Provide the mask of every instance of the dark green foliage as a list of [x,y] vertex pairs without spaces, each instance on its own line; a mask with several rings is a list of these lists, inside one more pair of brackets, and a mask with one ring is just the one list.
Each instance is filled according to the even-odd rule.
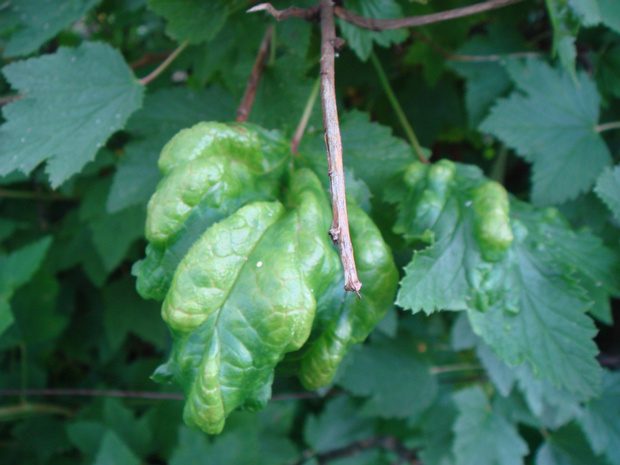
[[[276,23],[269,15],[244,13],[254,3],[242,0],[11,0],[0,6],[0,462],[24,465],[138,464],[275,465],[620,465],[620,378],[617,298],[620,293],[620,5],[617,0],[551,0],[526,2],[408,30],[370,31],[336,18],[337,33],[346,41],[336,61],[336,90],[343,144],[349,223],[363,299],[345,291],[339,252],[328,235],[332,219],[320,100],[308,101],[319,74],[320,27],[297,17]],[[338,3],[358,14],[379,19],[432,14],[477,3],[459,1],[347,0]],[[248,122],[233,123],[267,25],[273,25],[273,38]],[[430,164],[422,163],[370,60],[374,53]],[[296,155],[289,149],[295,129],[305,108],[313,110]],[[144,79],[184,42],[184,50],[156,78]],[[316,1],[278,1],[275,8],[312,6]]]

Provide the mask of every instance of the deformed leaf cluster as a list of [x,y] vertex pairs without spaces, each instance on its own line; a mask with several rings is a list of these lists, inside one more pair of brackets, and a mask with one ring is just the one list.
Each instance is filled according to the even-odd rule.
[[175,339],[170,360],[155,373],[157,381],[181,383],[187,396],[183,418],[190,425],[211,433],[221,433],[226,417],[239,406],[258,411],[269,399],[275,367],[287,353],[295,352],[286,361],[286,369],[294,371],[305,386],[312,389],[328,384],[351,345],[364,340],[387,310],[396,287],[396,268],[377,228],[361,209],[350,206],[351,236],[360,245],[356,259],[360,277],[368,283],[363,301],[344,295],[339,258],[326,233],[332,218],[328,200],[317,176],[306,168],[289,176],[287,197],[278,199],[289,147],[279,134],[249,124],[200,123],[179,133],[166,144],[158,161],[163,178],[149,202],[146,235],[149,242],[146,258],[134,266],[141,296],[163,300],[162,314]]

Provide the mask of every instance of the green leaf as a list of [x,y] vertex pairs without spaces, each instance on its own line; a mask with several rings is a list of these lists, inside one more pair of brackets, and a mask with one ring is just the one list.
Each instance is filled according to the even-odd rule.
[[36,51],[42,45],[61,31],[83,17],[100,0],[64,0],[49,2],[38,0],[22,0],[8,5],[0,14],[0,22],[13,19],[19,24],[18,29],[11,34],[3,54],[8,57],[14,57],[29,54]]
[[452,428],[457,416],[457,410],[452,400],[451,396],[443,395],[431,408],[427,410],[420,420],[423,429],[425,444],[419,455],[425,465],[452,465],[455,463],[452,451],[454,440],[454,435]]
[[182,131],[166,144],[159,160],[159,170],[165,175],[149,203],[146,236],[149,242],[146,259],[134,265],[134,273],[138,278],[138,290],[143,297],[161,300],[165,297],[178,264],[193,244],[210,225],[223,218],[251,200],[275,200],[279,186],[277,180],[290,153],[288,145],[279,134],[249,125],[226,125],[219,123],[202,123]]
[[360,276],[369,280],[365,300],[345,299],[338,257],[326,234],[331,222],[329,203],[317,177],[309,170],[303,169],[292,174],[284,203],[264,200],[275,199],[282,165],[288,154],[288,145],[276,134],[251,125],[202,123],[182,131],[165,146],[160,157],[159,166],[165,176],[149,204],[146,232],[149,243],[146,259],[135,266],[139,291],[145,297],[165,298],[162,313],[173,334],[174,344],[169,362],[154,375],[158,381],[173,381],[184,386],[187,400],[183,416],[188,425],[219,434],[229,413],[239,407],[257,410],[264,406],[269,396],[274,367],[286,353],[297,350],[306,342],[315,322],[315,333],[299,361],[299,375],[304,383],[315,388],[330,382],[340,361],[351,345],[364,339],[385,313],[392,299],[397,277],[391,254],[376,227],[360,209],[350,206],[352,237],[363,245],[357,255]]
[[620,464],[620,449],[618,446],[620,443],[620,373],[606,371],[603,377],[602,393],[601,397],[590,401],[586,406],[581,422],[582,428],[593,450],[597,454],[605,454],[611,463],[615,465]]
[[53,187],[58,186],[93,160],[98,149],[102,147],[111,134],[122,128],[130,114],[141,106],[143,87],[135,78],[119,52],[104,43],[86,42],[74,49],[61,48],[54,54],[13,63],[3,68],[3,72],[13,87],[26,96],[4,107],[4,116],[7,121],[0,128],[0,175],[5,175],[17,169],[27,174],[43,161],[48,160],[46,169]]
[[[187,423],[213,433],[221,432],[226,416],[240,405],[255,410],[264,406],[268,398],[275,365],[286,353],[300,348],[309,335],[316,306],[315,295],[321,295],[326,286],[333,281],[339,270],[336,253],[329,246],[325,235],[330,219],[328,205],[317,179],[307,170],[295,175],[289,201],[296,207],[287,213],[280,203],[255,202],[244,207],[210,228],[193,246],[180,263],[163,306],[162,314],[176,337],[170,361],[157,373],[183,385],[187,397],[184,418]],[[198,351],[202,357],[191,356]]]
[[620,97],[620,44],[616,44],[602,51],[597,57],[597,69],[598,71],[595,76],[597,79],[598,84],[603,94],[608,94],[614,97]]
[[107,338],[110,343],[112,350],[117,350],[125,340],[129,333],[134,334],[161,350],[165,350],[168,345],[166,328],[160,317],[159,306],[155,303],[143,300],[136,292],[133,280],[122,279],[105,288],[104,295],[105,311],[103,320]]
[[60,453],[69,451],[71,448],[61,420],[50,416],[41,416],[27,420],[18,424],[13,428],[12,433],[20,447],[25,448],[28,454],[32,454],[37,458],[37,462],[26,462],[29,463],[50,463],[50,458]]
[[161,176],[157,166],[157,159],[162,148],[169,139],[182,129],[193,125],[201,121],[218,120],[227,120],[233,117],[235,109],[234,102],[225,92],[218,88],[214,87],[205,90],[196,90],[184,88],[162,89],[146,95],[143,108],[136,112],[128,121],[127,130],[137,137],[124,147],[125,153],[117,168],[107,201],[107,209],[109,213],[114,213],[134,205],[144,205],[154,192]]
[[418,416],[433,403],[437,395],[438,385],[436,378],[431,374],[429,366],[423,362],[413,346],[406,344],[406,339],[402,337],[394,340],[382,339],[365,346],[361,351],[356,352],[338,379],[338,383],[356,396],[369,398],[358,411],[363,415],[390,418],[413,418]]
[[582,3],[586,7],[581,10],[589,11],[587,5],[592,3],[591,0],[546,0],[546,4],[553,31],[553,53],[558,56],[563,68],[575,78],[575,69],[576,51],[575,42],[580,24],[583,19],[580,15],[579,7]]
[[598,456],[593,452],[583,434],[575,424],[569,424],[548,436],[545,443],[539,448],[536,454],[535,461],[535,465],[608,465],[609,463],[604,457]]
[[107,429],[105,425],[99,422],[78,420],[68,424],[66,427],[68,437],[72,445],[85,455],[95,457],[100,447],[103,438],[106,433]]
[[342,395],[342,397],[328,401],[320,415],[310,417],[305,424],[304,431],[304,440],[315,451],[320,453],[341,448],[357,441],[365,439],[373,435],[374,427],[373,422],[359,416],[359,410],[356,404],[352,400]]
[[168,22],[166,33],[178,41],[187,41],[191,43],[198,43],[211,40],[222,28],[226,20],[228,13],[225,1],[219,0],[210,1],[196,0],[188,0],[181,2],[174,0],[148,0],[149,7],[158,14],[164,17]]
[[[351,47],[356,54],[362,61],[366,61],[369,57],[373,47],[373,42],[385,48],[402,42],[407,39],[407,32],[401,29],[378,32],[363,29],[344,21],[337,21],[344,39],[346,40],[347,46]],[[345,0],[344,5],[347,9],[363,16],[372,18],[381,19],[399,18],[403,16],[400,5],[395,0]]]
[[394,185],[389,198],[399,203],[399,216],[395,229],[417,244],[432,243],[430,247],[417,252],[407,267],[396,302],[404,308],[429,313],[436,309],[466,310],[475,332],[480,335],[501,359],[514,366],[528,360],[537,375],[547,378],[555,385],[589,397],[598,393],[600,369],[594,357],[598,351],[591,339],[595,333],[594,324],[584,313],[591,304],[585,291],[574,278],[578,276],[607,287],[611,293],[617,288],[617,258],[599,240],[587,232],[574,233],[556,209],[536,209],[515,199],[510,201],[510,219],[507,215],[506,194],[495,184],[485,181],[478,169],[443,160],[430,167],[415,163],[406,171],[403,185]]
[[103,438],[100,448],[95,460],[94,465],[111,465],[115,464],[132,465],[139,465],[140,461],[122,440],[113,431],[108,431]]
[[14,319],[9,302],[15,291],[21,286],[28,282],[40,266],[53,239],[48,236],[14,251],[8,255],[0,254],[0,336],[13,323]]
[[613,168],[607,168],[598,178],[595,189],[596,194],[605,202],[616,218],[620,220],[620,166],[616,166]]
[[599,116],[600,99],[593,81],[583,72],[579,72],[577,83],[568,75],[552,68],[539,59],[529,59],[523,64],[513,60],[506,67],[519,90],[508,97],[499,101],[479,128],[495,135],[529,162],[533,163],[532,198],[535,204],[547,204],[560,203],[574,198],[580,193],[588,191],[599,174],[611,161],[609,150],[595,129]]
[[[370,114],[357,111],[343,114],[341,118],[341,131],[344,163],[346,167],[354,170],[356,176],[365,182],[372,192],[378,193],[384,190],[390,179],[402,168],[412,162],[414,158],[411,147],[401,139],[393,136],[390,128],[370,121]],[[323,176],[327,169],[326,152],[323,132],[319,131],[312,137],[306,135],[302,140],[299,151],[306,164],[311,167],[318,175]]]
[[[103,408],[103,423],[113,431],[115,435],[123,439],[123,444],[131,448],[132,451],[142,456],[146,455],[151,445],[151,433],[147,417],[136,418],[136,412],[125,406],[118,400],[109,398],[105,400]],[[106,437],[108,433],[104,437],[100,450],[103,450]]]
[[[497,98],[505,94],[511,88],[512,83],[504,66],[497,61],[481,62],[473,62],[454,60],[449,60],[446,65],[466,80],[465,89],[465,105],[467,110],[470,128],[476,128],[484,118]],[[507,54],[513,52],[522,51],[524,47],[520,38],[512,34],[502,24],[490,23],[488,35],[476,35],[455,52],[460,55],[482,56]]]
[[80,218],[87,223],[92,233],[92,242],[100,257],[106,272],[109,273],[115,269],[125,257],[126,253],[133,242],[143,237],[144,233],[145,209],[141,204],[112,214],[107,213],[105,206],[108,195],[111,180],[108,178],[92,185],[87,192],[80,207]]
[[502,396],[508,397],[515,383],[522,393],[529,409],[538,418],[534,427],[557,428],[565,424],[581,414],[581,408],[580,403],[584,398],[570,393],[566,390],[555,387],[547,380],[536,379],[529,365],[523,364],[512,368],[497,358],[489,348],[480,340],[476,348],[476,352],[486,371]]
[[615,31],[615,32],[620,33],[620,5],[617,1],[613,0],[598,0],[602,23]]
[[[507,213],[507,195],[497,183],[485,181],[480,170],[472,166],[456,165],[445,159],[429,167],[420,163],[411,164],[404,176],[406,185],[390,194],[391,199],[399,202],[399,216],[394,231],[401,233],[413,243],[434,243],[431,247],[415,252],[412,261],[405,269],[406,275],[402,281],[396,303],[404,308],[430,313],[438,309],[461,310],[468,308],[486,308],[498,292],[502,293],[502,283],[494,276],[492,262],[501,258],[512,239]],[[485,230],[491,234],[488,238]]]
[[185,427],[179,427],[179,443],[173,452],[170,465],[200,464],[213,465],[225,464],[250,465],[261,463],[279,465],[283,465],[295,462],[299,456],[297,449],[286,436],[290,433],[290,425],[282,425],[278,420],[281,414],[288,416],[283,410],[292,410],[279,408],[270,405],[266,410],[255,416],[245,413],[236,413],[231,416],[223,434],[209,441],[203,432],[191,430]]
[[56,304],[61,286],[53,275],[45,272],[40,272],[35,274],[30,281],[16,292],[12,300],[12,309],[22,341],[28,344],[49,343],[60,335],[69,323],[69,318],[60,312]]
[[363,299],[359,299],[352,293],[343,293],[344,281],[336,281],[330,292],[326,293],[329,297],[319,302],[311,338],[300,354],[293,354],[300,364],[298,376],[307,389],[315,389],[331,382],[342,360],[352,346],[365,340],[385,314],[393,301],[398,281],[398,276],[390,250],[384,242],[380,232],[369,217],[357,206],[348,204],[348,216],[352,243],[355,244],[355,258],[359,279],[364,284]]
[[453,428],[455,439],[453,450],[457,465],[518,465],[522,463],[523,458],[528,452],[528,447],[524,440],[520,437],[514,425],[505,418],[492,410],[484,394],[480,388],[474,387],[460,391],[454,395],[459,414]]

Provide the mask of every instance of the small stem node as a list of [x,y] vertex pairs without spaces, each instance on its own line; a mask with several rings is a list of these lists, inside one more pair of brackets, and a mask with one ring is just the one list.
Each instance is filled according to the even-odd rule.
[[269,25],[266,30],[262,40],[249,78],[246,87],[245,92],[236,114],[236,121],[242,123],[248,121],[255,98],[259,83],[266,64],[267,57],[269,56],[270,47],[273,31],[273,26]]

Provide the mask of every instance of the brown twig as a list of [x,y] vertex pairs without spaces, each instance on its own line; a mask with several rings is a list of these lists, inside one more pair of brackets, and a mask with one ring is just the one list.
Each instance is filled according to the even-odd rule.
[[247,122],[253,105],[260,80],[265,67],[267,58],[269,54],[269,50],[274,26],[270,25],[267,28],[262,40],[249,78],[246,87],[244,95],[236,113],[236,122]]
[[397,463],[419,464],[420,463],[417,459],[417,451],[414,449],[410,449],[405,446],[394,436],[376,436],[358,441],[336,449],[321,453],[309,449],[303,452],[301,459],[290,463],[290,465],[300,465],[313,458],[320,464],[328,463],[334,460],[350,457],[354,457],[367,450],[378,448],[395,453],[399,457]]
[[78,197],[67,196],[54,192],[29,191],[23,190],[15,190],[0,188],[0,198],[20,199],[31,200],[58,201],[74,202],[79,201]]
[[[41,389],[10,389],[0,390],[0,397],[4,397],[19,396],[23,398],[30,396],[80,397],[108,397],[142,399],[163,400],[184,400],[185,396],[181,393],[173,393],[149,391],[132,391],[93,389],[70,388],[59,389],[51,388],[45,388]],[[285,401],[292,400],[313,399],[325,397],[331,397],[346,394],[344,391],[336,390],[332,390],[324,396],[320,396],[315,392],[284,393],[272,396],[271,401]]]
[[188,45],[187,41],[183,43],[175,50],[153,71],[149,74],[143,78],[139,79],[139,81],[142,85],[146,85],[160,75],[176,58]]
[[157,63],[167,58],[173,51],[168,51],[164,52],[155,53],[147,52],[140,58],[130,63],[129,64],[130,68],[134,70],[138,69],[153,63]]
[[308,21],[317,22],[319,18],[320,5],[316,5],[308,8],[300,8],[293,6],[283,10],[278,10],[269,3],[261,3],[247,10],[247,13],[259,12],[260,11],[265,11],[273,16],[278,21],[280,21],[291,18],[300,18]]
[[425,35],[417,31],[410,31],[411,36],[424,42],[445,58],[449,60],[471,62],[491,62],[500,61],[507,58],[541,57],[541,54],[537,52],[519,52],[500,55],[501,54],[483,55],[464,55],[452,53],[444,49]]
[[2,97],[0,97],[0,106],[2,106],[8,104],[12,102],[20,99],[24,97],[24,95],[18,94],[17,95],[13,95]]
[[7,418],[13,418],[24,415],[43,414],[55,414],[70,417],[75,416],[76,412],[73,411],[64,407],[46,404],[37,404],[24,403],[10,406],[0,407],[0,421],[1,421]]
[[349,232],[342,153],[342,146],[336,101],[335,86],[335,48],[343,42],[335,36],[334,9],[331,0],[322,0],[321,7],[321,51],[320,64],[321,86],[321,96],[325,129],[325,140],[327,148],[328,168],[333,215],[332,225],[329,233],[333,241],[339,249],[345,277],[345,290],[357,293],[359,298],[362,284],[358,279],[353,250]]
[[484,12],[510,5],[523,0],[490,0],[486,2],[465,7],[431,14],[393,19],[377,19],[364,17],[350,11],[337,5],[334,9],[336,16],[356,26],[375,31],[380,31],[404,28],[416,27],[449,20]]

